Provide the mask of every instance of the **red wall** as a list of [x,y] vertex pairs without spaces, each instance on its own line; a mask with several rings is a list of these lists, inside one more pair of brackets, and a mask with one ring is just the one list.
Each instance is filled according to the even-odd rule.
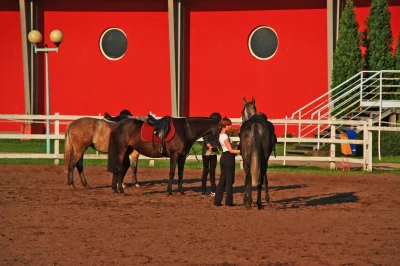
[[[0,114],[25,114],[24,97],[24,89],[23,68],[22,53],[21,36],[20,17],[18,1],[8,0],[2,0],[0,3],[0,31],[3,37],[0,43],[0,49],[2,52],[2,59],[0,65]],[[0,131],[19,131],[22,123],[11,123],[0,121]]]
[[[242,109],[242,97],[248,98],[255,97],[258,110],[266,113],[269,118],[283,118],[290,115],[299,108],[327,91],[328,87],[327,60],[327,18],[326,1],[315,1],[311,0],[301,1],[295,0],[265,1],[249,0],[245,1],[235,0],[230,1],[228,6],[224,0],[189,0],[184,2],[186,10],[185,19],[188,29],[185,33],[186,52],[185,57],[185,76],[186,80],[185,97],[189,104],[186,114],[193,115],[208,115],[216,110],[229,117],[240,117]],[[278,35],[279,45],[275,56],[269,60],[262,61],[255,58],[250,54],[248,47],[248,38],[253,29],[261,25],[271,26]]]
[[[117,114],[123,109],[128,109],[135,115],[147,115],[150,111],[158,115],[166,115],[171,113],[169,62],[169,45],[168,24],[167,1],[157,0],[130,1],[126,0],[110,1],[82,1],[78,0],[62,1],[54,1],[46,0],[40,2],[40,9],[39,14],[46,43],[53,45],[49,39],[50,32],[55,29],[63,31],[65,38],[60,47],[59,53],[49,53],[51,104],[50,113],[58,112],[62,114],[91,115],[107,112],[113,115]],[[110,61],[103,56],[99,47],[99,42],[102,32],[110,27],[116,27],[122,29],[127,36],[128,42],[127,52],[122,59],[115,61]],[[45,98],[43,91],[41,93],[44,106]],[[44,79],[43,63],[41,77]]]

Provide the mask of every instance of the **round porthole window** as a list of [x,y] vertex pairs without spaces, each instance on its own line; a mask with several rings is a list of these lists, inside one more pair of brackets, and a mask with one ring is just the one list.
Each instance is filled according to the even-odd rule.
[[252,55],[256,58],[260,60],[268,60],[274,56],[277,50],[278,46],[278,38],[276,32],[272,28],[265,26],[260,26],[252,31],[249,37],[248,43],[249,49]]
[[127,48],[127,39],[126,35],[121,29],[115,28],[109,28],[103,32],[100,39],[100,49],[102,53],[107,59],[112,60],[118,60],[122,58],[126,52]]

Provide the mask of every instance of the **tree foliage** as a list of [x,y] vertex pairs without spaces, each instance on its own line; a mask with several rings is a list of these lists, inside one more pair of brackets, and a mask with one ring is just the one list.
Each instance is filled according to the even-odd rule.
[[396,49],[395,62],[395,68],[396,70],[400,70],[400,35],[399,33],[398,38]]
[[[395,70],[400,70],[400,34],[399,34],[396,48],[395,61]],[[400,100],[400,81],[398,80],[397,79],[396,85],[398,86],[397,89],[397,93],[398,93],[395,98],[396,100]],[[398,121],[400,124],[400,115],[398,115]],[[398,74],[397,77],[399,76]]]
[[356,74],[362,70],[363,62],[362,53],[360,47],[360,42],[359,25],[356,19],[354,4],[352,0],[346,2],[347,3],[339,23],[339,34],[335,51],[333,57],[332,84],[332,88],[333,88]]
[[391,16],[388,7],[388,0],[373,0],[370,7],[370,12],[365,23],[366,23],[366,31],[364,35],[364,44],[366,48],[365,61],[366,59],[366,66],[368,70],[390,70],[394,69],[394,58],[392,53],[393,37],[390,24]]
[[[345,8],[339,23],[339,33],[335,51],[334,50],[333,59],[332,82],[331,87],[334,88],[343,82],[347,80],[361,71],[363,66],[363,61],[362,52],[360,48],[360,43],[361,37],[359,31],[359,25],[356,19],[355,8],[352,0],[348,0],[346,4]],[[346,115],[345,111],[348,107],[348,104],[343,104],[344,101],[353,95],[349,95],[340,101],[340,107],[337,106],[331,115],[340,114],[339,116],[343,116]],[[338,94],[342,94],[345,92],[338,88],[337,90],[333,91],[331,97],[335,99]]]

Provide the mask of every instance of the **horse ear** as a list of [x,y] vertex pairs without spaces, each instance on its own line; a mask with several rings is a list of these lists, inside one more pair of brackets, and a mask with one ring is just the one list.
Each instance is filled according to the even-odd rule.
[[252,99],[252,104],[255,105],[255,100],[253,96]]
[[245,96],[242,101],[245,106],[247,102]]

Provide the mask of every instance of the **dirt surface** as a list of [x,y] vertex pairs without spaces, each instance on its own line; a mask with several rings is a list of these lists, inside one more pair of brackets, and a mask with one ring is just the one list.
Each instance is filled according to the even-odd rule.
[[[182,196],[175,192],[173,196],[166,196],[166,178],[168,169],[138,169],[139,177],[143,184],[141,188],[126,188],[127,196],[111,193],[111,178],[104,167],[86,167],[86,175],[92,189],[84,190],[76,178],[77,191],[72,191],[66,184],[66,177],[61,166],[41,165],[0,165],[0,265],[135,265],[139,264],[170,265],[216,264],[225,265],[400,265],[400,177],[393,174],[351,174],[339,172],[335,174],[306,174],[270,173],[270,193],[274,206],[260,211],[255,208],[248,210],[241,206],[227,207],[213,207],[211,196],[200,197],[200,170],[186,170],[184,181],[186,195]],[[234,204],[242,203],[243,172],[239,170],[236,174]]]

